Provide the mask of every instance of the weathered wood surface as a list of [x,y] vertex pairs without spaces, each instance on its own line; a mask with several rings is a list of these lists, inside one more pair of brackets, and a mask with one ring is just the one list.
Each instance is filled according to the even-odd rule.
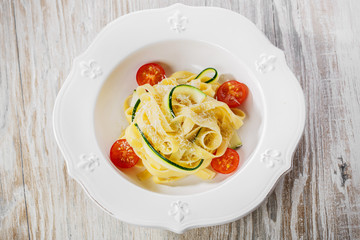
[[[0,239],[360,239],[360,39],[360,0],[295,0],[217,1],[203,0],[165,1],[161,0],[79,1],[17,1],[1,0],[0,5],[0,222]],[[289,65],[299,80],[304,90],[307,106],[307,121],[304,135],[294,156],[294,169],[279,181],[273,193],[253,212],[240,220],[224,225],[190,230],[181,236],[168,231],[134,226],[122,222],[106,214],[89,199],[79,185],[67,175],[65,162],[55,142],[52,127],[52,109],[57,94],[71,68],[72,59],[84,51],[97,34],[107,23],[124,14],[143,9],[169,6],[176,2],[192,5],[222,7],[241,13],[255,23],[268,37],[273,44],[284,50]]]

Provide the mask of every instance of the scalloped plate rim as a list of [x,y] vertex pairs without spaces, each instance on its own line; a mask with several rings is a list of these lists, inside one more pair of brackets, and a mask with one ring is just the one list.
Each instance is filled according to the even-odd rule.
[[[287,151],[283,153],[284,155],[284,166],[277,171],[268,185],[258,197],[253,206],[249,207],[248,211],[241,214],[235,213],[231,216],[224,216],[222,221],[212,219],[213,221],[209,220],[204,224],[200,222],[197,224],[190,224],[182,223],[177,226],[179,227],[161,226],[159,224],[145,224],[129,221],[114,213],[99,203],[91,194],[85,183],[83,183],[75,169],[74,169],[70,163],[71,154],[69,153],[64,145],[60,130],[59,123],[57,118],[59,105],[66,92],[67,89],[71,86],[72,78],[78,68],[78,64],[86,55],[87,57],[89,51],[99,40],[102,34],[110,29],[113,24],[120,19],[129,15],[140,14],[144,12],[155,10],[164,10],[178,7],[199,8],[204,8],[221,9],[221,11],[230,11],[230,10],[214,7],[200,7],[188,6],[178,3],[168,7],[159,9],[148,9],[131,13],[114,20],[108,24],[98,33],[96,37],[85,51],[73,60],[72,67],[69,74],[59,92],[55,102],[53,113],[53,127],[55,138],[61,151],[64,156],[68,171],[68,174],[80,184],[90,198],[91,199],[104,210],[110,214],[123,221],[142,226],[155,227],[170,230],[177,233],[182,233],[190,229],[201,227],[223,224],[234,221],[241,218],[256,209],[267,197],[272,191],[276,185],[284,175],[291,171],[293,163],[292,159],[296,149],[304,132],[305,126],[305,103],[304,99],[299,99],[303,102],[302,111],[304,116],[298,127],[299,134],[290,141]],[[264,37],[270,45],[267,47],[278,50],[284,58],[287,71],[293,74],[286,63],[285,55],[283,51],[272,44],[260,30],[258,30]],[[245,19],[256,28],[256,27],[251,21],[239,14],[238,15]],[[176,196],[177,200],[182,197]],[[262,193],[266,192],[265,195]]]

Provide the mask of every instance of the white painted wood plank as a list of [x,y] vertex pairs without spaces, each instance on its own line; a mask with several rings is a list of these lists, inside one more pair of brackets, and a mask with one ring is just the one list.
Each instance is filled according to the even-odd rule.
[[16,40],[15,19],[13,15],[13,7],[10,2],[5,2],[0,4],[0,230],[0,235],[2,239],[27,239],[29,235],[25,195],[26,187],[23,183],[22,165],[21,140],[20,136],[18,115],[23,103],[22,98],[20,84],[19,64]]

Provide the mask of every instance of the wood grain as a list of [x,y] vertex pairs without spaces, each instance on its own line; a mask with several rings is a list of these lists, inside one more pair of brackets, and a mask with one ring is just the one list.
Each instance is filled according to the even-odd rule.
[[21,149],[22,145],[19,127],[19,114],[21,114],[22,96],[21,88],[19,86],[21,75],[19,65],[15,20],[11,3],[3,3],[0,8],[0,35],[5,37],[0,38],[1,53],[0,74],[0,220],[1,236],[5,239],[16,239],[28,236],[28,220],[26,202],[26,185],[24,184],[23,161]]
[[[356,0],[300,0],[214,1],[208,0],[166,1],[162,0],[142,1],[138,0],[100,1],[39,1],[3,0],[0,4],[0,195],[0,239],[360,239],[360,69],[360,2]],[[64,160],[56,144],[52,129],[52,109],[57,94],[71,68],[72,59],[84,51],[101,29],[109,22],[127,13],[143,9],[165,7],[177,2],[197,6],[218,6],[238,12],[251,20],[270,40],[273,44],[284,50],[288,64],[295,74],[304,90],[307,107],[306,129],[293,159],[293,170],[281,179],[272,193],[256,210],[240,220],[228,224],[191,230],[181,235],[162,230],[129,225],[107,215],[88,198],[80,186],[68,176]]]

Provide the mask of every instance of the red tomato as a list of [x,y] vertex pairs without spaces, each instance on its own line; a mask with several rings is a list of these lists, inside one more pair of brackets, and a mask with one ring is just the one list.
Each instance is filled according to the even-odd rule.
[[135,153],[133,149],[126,140],[127,139],[118,139],[112,146],[110,152],[110,158],[114,165],[118,168],[130,168],[134,166],[139,160],[140,159]]
[[230,148],[227,148],[227,149],[223,155],[219,157],[213,159],[211,163],[212,168],[217,172],[224,174],[228,174],[234,172],[238,166],[239,164],[239,157],[238,153],[234,150]]
[[153,86],[165,78],[165,72],[163,68],[158,64],[154,63],[149,63],[140,67],[137,72],[136,77],[137,82],[139,86],[143,85],[148,83],[149,84]]
[[216,95],[217,96],[217,100],[224,102],[231,108],[237,107],[241,105],[244,102],[248,95],[249,91],[248,87],[246,85],[235,80],[231,80],[222,84],[218,89]]

